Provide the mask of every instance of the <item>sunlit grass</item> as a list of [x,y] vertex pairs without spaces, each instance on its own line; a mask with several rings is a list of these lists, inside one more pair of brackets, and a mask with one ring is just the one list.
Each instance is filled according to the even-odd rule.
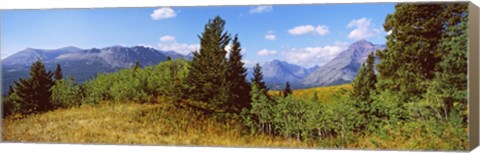
[[10,142],[31,142],[54,143],[83,143],[106,144],[131,144],[154,145],[178,145],[211,146],[254,147],[316,147],[316,143],[309,143],[263,135],[253,135],[242,133],[241,124],[234,120],[223,121],[221,122],[203,116],[199,113],[181,108],[176,108],[172,105],[160,99],[160,102],[155,104],[123,103],[104,102],[98,105],[87,105],[65,109],[60,109],[41,114],[27,116],[22,118],[8,117],[3,123],[3,141]]
[[[334,97],[333,97],[338,91],[343,90],[349,91],[353,89],[352,88],[351,84],[342,84],[344,85],[329,86],[321,87],[317,87],[305,89],[293,90],[293,96],[301,98],[310,98],[316,94],[318,98],[317,102],[318,101],[324,103],[328,103],[334,101]],[[277,90],[268,91],[270,95],[281,95],[281,91]]]

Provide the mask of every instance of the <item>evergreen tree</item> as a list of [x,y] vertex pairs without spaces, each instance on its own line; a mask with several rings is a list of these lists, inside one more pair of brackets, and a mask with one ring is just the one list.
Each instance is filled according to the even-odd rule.
[[287,96],[292,94],[292,91],[289,83],[287,80],[284,91],[283,92],[283,96],[286,97],[287,97]]
[[56,69],[54,73],[54,77],[55,81],[62,80],[63,79],[62,70],[60,64],[57,64],[57,65]]
[[190,95],[193,100],[200,101],[202,106],[213,112],[225,112],[229,98],[229,91],[224,91],[230,89],[230,85],[227,77],[228,67],[227,59],[225,57],[227,52],[226,52],[225,48],[228,44],[230,40],[230,35],[226,32],[224,30],[225,21],[218,16],[211,20],[205,25],[204,32],[199,36],[200,42],[200,46],[199,50],[194,52],[189,74],[187,79],[190,87],[191,86]]
[[385,31],[391,31],[391,34],[387,36],[387,47],[384,51],[376,52],[380,62],[377,66],[380,78],[379,85],[380,91],[391,90],[402,95],[402,101],[409,101],[424,92],[426,88],[424,82],[430,80],[434,77],[435,67],[440,61],[438,49],[438,45],[442,35],[444,24],[441,19],[441,16],[444,6],[439,4],[422,4],[403,3],[395,5],[395,13],[387,15],[384,25]]
[[[362,64],[362,65],[356,77],[352,82],[352,87],[353,89],[350,96],[356,102],[352,104],[357,108],[359,112],[366,121],[372,121],[371,117],[378,117],[380,113],[376,111],[376,105],[372,104],[373,100],[372,95],[376,94],[376,89],[375,85],[377,82],[377,78],[375,74],[374,65],[375,57],[374,59],[374,54],[375,53],[371,52],[368,57],[366,63]],[[368,127],[367,125],[361,125],[361,129]]]
[[173,59],[169,56],[167,56],[167,61],[171,61]]
[[20,97],[21,101],[22,112],[25,113],[41,112],[50,110],[53,107],[50,101],[52,92],[51,93],[51,88],[54,84],[54,80],[52,78],[53,73],[50,71],[47,72],[43,63],[39,59],[31,65],[30,78],[24,79],[19,79],[19,82],[15,81],[15,91],[18,95]]
[[[453,4],[447,6],[445,16],[448,20],[448,26],[443,38],[439,47],[443,53],[442,60],[438,65],[436,74],[428,93],[427,94],[427,99],[431,101],[435,101],[435,105],[441,106],[440,111],[446,119],[455,106],[460,113],[466,112],[467,105],[467,77],[468,37],[467,38],[468,30],[467,26],[468,22],[468,17],[467,12],[468,4]],[[467,117],[466,113],[463,116],[465,122]]]
[[134,68],[135,72],[136,71],[141,68],[141,63],[140,65],[139,61],[136,61]]
[[244,108],[250,108],[251,104],[250,91],[250,86],[246,79],[246,69],[243,62],[241,61],[242,59],[240,42],[238,40],[238,35],[235,35],[234,40],[233,38],[231,49],[229,54],[228,67],[228,78],[231,85],[231,92],[230,96],[231,100],[230,100],[234,105],[235,112],[240,112]]
[[253,69],[253,79],[252,77],[251,82],[252,84],[256,84],[259,86],[257,87],[263,90],[260,90],[264,92],[267,93],[269,89],[266,86],[265,82],[263,81],[263,77],[262,68],[259,63],[256,63],[255,67]]
[[353,80],[352,85],[353,90],[352,93],[352,97],[360,102],[366,102],[370,103],[372,101],[370,96],[376,91],[375,89],[375,85],[377,82],[377,78],[375,74],[374,65],[374,56],[373,52],[371,53],[370,53],[367,59],[366,63],[362,64],[362,66],[359,71],[355,79]]
[[14,88],[10,85],[9,84],[9,89],[7,93],[7,96],[13,94],[14,92]]

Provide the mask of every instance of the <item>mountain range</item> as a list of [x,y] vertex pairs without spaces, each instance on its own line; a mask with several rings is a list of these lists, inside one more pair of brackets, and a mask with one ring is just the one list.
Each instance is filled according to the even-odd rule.
[[[114,46],[102,48],[82,49],[76,47],[71,46],[52,50],[28,48],[2,60],[2,92],[4,94],[9,85],[12,85],[14,80],[28,77],[31,64],[38,59],[42,60],[48,70],[54,70],[57,64],[61,64],[64,76],[72,75],[76,81],[81,82],[85,81],[94,77],[100,73],[110,73],[121,69],[133,67],[137,61],[143,66],[155,65],[159,63],[167,60],[167,56],[173,59],[182,58],[188,60],[193,58],[192,54],[186,55],[180,54],[174,51],[160,51],[150,47],[136,46],[132,47]],[[348,49],[342,52],[336,57],[322,66],[315,66],[311,68],[306,68],[278,60],[274,60],[266,62],[262,65],[262,71],[264,76],[264,80],[271,89],[282,89],[288,80],[293,88],[305,88],[319,86],[326,86],[347,83],[352,81],[369,54],[374,51],[384,49],[386,45],[376,45],[363,39],[350,45]],[[249,80],[252,76],[253,68],[247,68],[247,76]]]
[[110,73],[121,69],[133,67],[137,61],[143,66],[155,65],[163,61],[166,61],[168,56],[175,60],[176,58],[192,59],[191,55],[185,55],[170,51],[159,51],[152,48],[140,46],[129,47],[115,46],[98,49],[97,48],[87,49],[82,49],[74,47],[67,47],[51,50],[38,49],[28,48],[10,56],[2,60],[2,93],[5,93],[10,85],[19,78],[24,78],[28,77],[31,64],[39,59],[44,63],[47,70],[55,70],[57,64],[61,64],[64,76],[73,76],[75,81],[82,82],[92,78],[101,73]]

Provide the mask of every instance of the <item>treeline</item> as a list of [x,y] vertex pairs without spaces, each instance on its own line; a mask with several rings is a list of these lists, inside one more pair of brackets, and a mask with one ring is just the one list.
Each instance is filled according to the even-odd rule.
[[[309,98],[293,96],[288,81],[282,94],[272,94],[266,86],[259,63],[255,66],[252,80],[246,80],[246,70],[242,61],[241,46],[237,35],[232,38],[224,29],[225,21],[217,16],[206,24],[200,37],[200,48],[193,53],[194,57],[191,62],[180,59],[162,62],[157,65],[142,68],[139,64],[132,68],[109,74],[103,74],[82,84],[76,84],[71,77],[65,79],[46,70],[39,60],[33,64],[30,78],[19,80],[4,99],[4,116],[14,113],[26,114],[47,111],[55,108],[97,103],[106,101],[125,102],[129,101],[142,102],[156,102],[158,97],[169,98],[175,106],[192,108],[215,118],[241,120],[247,132],[251,134],[263,134],[286,137],[299,141],[317,141],[331,147],[357,147],[392,148],[392,142],[397,141],[408,148],[437,149],[468,149],[467,116],[467,3],[423,4],[413,4],[404,3],[395,5],[395,12],[387,16],[384,28],[392,34],[387,36],[387,49],[370,54],[352,83],[353,91],[342,90],[335,94],[332,102],[324,102],[315,94]],[[381,61],[375,66],[375,56]],[[59,65],[55,74],[61,69]]]

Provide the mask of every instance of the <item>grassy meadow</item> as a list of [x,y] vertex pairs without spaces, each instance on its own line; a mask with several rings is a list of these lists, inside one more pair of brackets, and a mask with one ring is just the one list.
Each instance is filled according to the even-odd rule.
[[[300,141],[296,139],[259,133],[252,134],[244,130],[244,125],[237,119],[218,120],[204,115],[200,112],[189,108],[176,108],[169,99],[158,97],[155,103],[142,103],[123,101],[103,101],[98,104],[90,104],[55,110],[40,114],[25,115],[15,114],[4,119],[2,126],[2,140],[8,142],[44,143],[107,144],[165,145],[206,146],[253,147],[296,148],[345,148],[368,149],[397,149],[401,150],[406,148],[421,149],[447,149],[451,148],[452,142],[464,145],[459,147],[467,147],[468,143],[451,132],[453,128],[443,132],[451,141],[446,141],[430,133],[426,133],[424,128],[417,128],[409,126],[403,126],[404,130],[386,129],[387,136],[377,133],[366,135],[354,134],[351,142],[345,145],[338,145],[342,140],[337,137],[327,137],[321,140],[304,140]],[[308,89],[294,90],[293,95],[300,98],[307,98],[313,93],[318,93],[322,97],[331,97],[318,100],[329,102],[339,90],[351,90],[351,85],[346,84],[342,85],[312,88]],[[466,129],[458,129],[460,133],[468,131]]]
[[308,143],[265,135],[251,135],[242,131],[242,125],[236,120],[218,121],[204,116],[199,112],[194,111],[187,108],[181,109],[176,108],[167,100],[163,98],[158,98],[157,103],[141,104],[133,102],[117,102],[105,101],[97,105],[85,105],[63,109],[59,109],[41,114],[22,116],[18,114],[7,117],[3,122],[2,127],[3,130],[2,135],[3,141],[10,142],[30,142],[55,143],[121,144],[162,145],[185,145],[208,146],[256,147],[318,147],[318,143],[312,142]]

